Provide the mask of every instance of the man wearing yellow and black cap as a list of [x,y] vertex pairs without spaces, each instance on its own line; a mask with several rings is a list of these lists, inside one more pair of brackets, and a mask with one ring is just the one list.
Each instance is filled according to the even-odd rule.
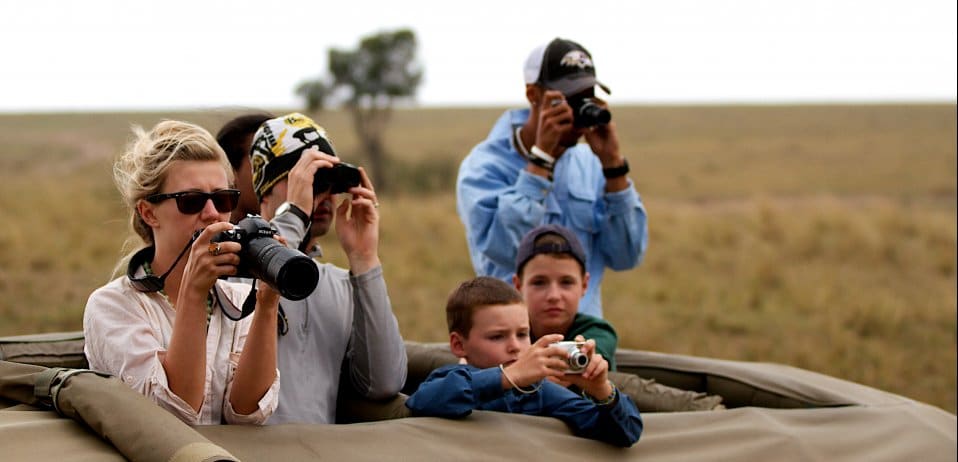
[[508,111],[500,117],[485,140],[479,143],[461,163],[457,180],[457,211],[465,227],[472,262],[476,273],[511,281],[519,240],[529,231],[540,224],[557,224],[571,229],[586,250],[586,270],[591,276],[589,287],[579,306],[579,312],[602,317],[600,286],[605,268],[624,270],[638,265],[647,247],[647,226],[645,209],[629,175],[630,167],[619,146],[615,123],[607,104],[594,93],[597,86],[609,94],[609,88],[597,80],[592,56],[582,45],[570,40],[557,38],[532,50],[524,65],[525,95],[530,108]]
[[[407,371],[405,349],[389,299],[378,253],[379,219],[377,198],[371,182],[363,170],[344,163],[337,157],[324,129],[303,114],[293,113],[265,121],[254,135],[251,154],[253,188],[260,201],[261,215],[276,226],[292,248],[314,243],[316,238],[326,233],[334,220],[337,235],[349,262],[349,270],[318,261],[319,281],[312,295],[300,301],[282,299],[278,356],[281,384],[279,406],[267,423],[334,423],[340,382],[349,384],[359,396],[376,400],[396,396],[404,384]],[[334,201],[336,194],[347,196],[336,207]]]

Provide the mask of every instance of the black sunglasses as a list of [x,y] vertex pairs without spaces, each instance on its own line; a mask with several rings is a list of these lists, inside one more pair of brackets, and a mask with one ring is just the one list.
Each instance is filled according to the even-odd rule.
[[178,211],[189,216],[200,212],[205,207],[207,200],[212,200],[215,207],[218,212],[223,213],[231,212],[237,205],[240,191],[235,189],[223,189],[208,193],[199,191],[185,191],[173,193],[155,194],[147,197],[146,200],[152,203],[158,203],[171,198],[176,200]]

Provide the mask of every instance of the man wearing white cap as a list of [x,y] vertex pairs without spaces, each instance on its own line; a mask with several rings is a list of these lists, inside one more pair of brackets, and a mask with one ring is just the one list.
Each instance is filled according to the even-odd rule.
[[[579,313],[602,317],[600,287],[605,267],[624,271],[639,264],[647,247],[648,233],[645,208],[628,175],[631,167],[620,152],[616,129],[606,102],[594,96],[596,85],[609,94],[609,88],[597,80],[591,54],[579,44],[570,40],[557,38],[532,51],[524,66],[525,88],[529,109],[509,110],[499,118],[486,139],[473,148],[460,167],[457,180],[457,210],[466,230],[472,263],[477,274],[493,276],[510,281],[513,274],[518,243],[524,234],[538,225],[552,223],[572,229],[587,253],[586,271],[591,275],[589,287],[579,306]],[[578,144],[583,136],[586,144]]]

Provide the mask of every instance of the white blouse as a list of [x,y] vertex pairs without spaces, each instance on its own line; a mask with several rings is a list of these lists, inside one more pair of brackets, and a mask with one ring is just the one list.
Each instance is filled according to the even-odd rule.
[[[276,408],[278,403],[280,378],[278,369],[273,383],[258,403],[258,409],[249,415],[240,415],[233,410],[229,400],[235,371],[250,328],[252,315],[236,322],[224,316],[218,306],[214,306],[209,322],[206,344],[206,372],[204,398],[199,412],[170,390],[161,360],[166,353],[172,335],[175,310],[164,295],[158,292],[144,293],[134,289],[125,276],[116,279],[93,292],[87,302],[83,322],[85,345],[84,349],[91,369],[112,374],[134,389],[143,394],[190,425],[229,424],[264,424]],[[235,306],[240,307],[250,289],[248,285],[218,280],[216,284],[221,295],[225,294]]]

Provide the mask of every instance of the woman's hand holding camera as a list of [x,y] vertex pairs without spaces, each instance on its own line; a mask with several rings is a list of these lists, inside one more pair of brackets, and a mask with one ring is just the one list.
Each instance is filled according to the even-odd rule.
[[183,271],[180,293],[188,292],[205,300],[206,295],[217,279],[222,276],[230,276],[235,274],[240,258],[237,254],[241,249],[241,244],[234,242],[211,242],[213,238],[222,232],[234,228],[230,222],[217,222],[211,224],[202,230],[191,246],[190,254]]

